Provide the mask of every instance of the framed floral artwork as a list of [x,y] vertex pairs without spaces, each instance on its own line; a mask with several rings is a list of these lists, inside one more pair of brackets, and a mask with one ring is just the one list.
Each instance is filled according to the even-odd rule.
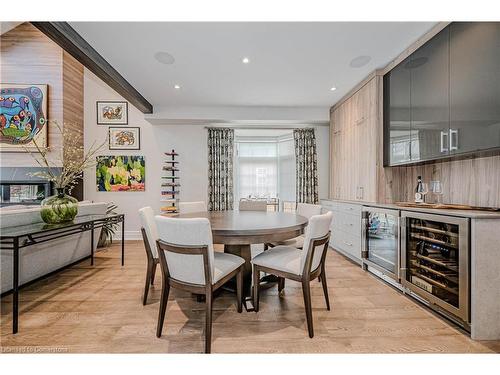
[[112,101],[97,101],[97,124],[102,125],[109,125],[113,124],[118,125],[128,125],[128,102]]
[[109,150],[140,150],[140,127],[108,127],[109,139]]

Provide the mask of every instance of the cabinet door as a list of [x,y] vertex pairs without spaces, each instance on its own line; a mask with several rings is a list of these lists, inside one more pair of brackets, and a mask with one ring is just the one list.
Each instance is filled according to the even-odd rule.
[[457,22],[450,25],[450,112],[451,117],[450,126],[450,152],[455,154],[500,147],[500,22]]
[[411,80],[410,94],[411,102],[411,136],[417,139],[415,146],[411,148],[411,157],[412,161],[435,159],[449,154],[448,144],[449,126],[449,28],[445,28],[410,56],[410,60],[402,68],[410,70]]
[[353,97],[355,108],[353,112],[354,119],[352,123],[352,132],[351,140],[353,153],[350,173],[353,177],[352,186],[355,200],[362,201],[376,201],[376,178],[377,162],[376,147],[377,143],[376,132],[376,100],[377,90],[376,79],[372,79],[357,92]]
[[410,93],[410,70],[406,68],[410,59],[409,57],[384,76],[384,111],[386,111],[385,126],[384,144],[385,160],[388,165],[395,165],[410,162],[411,158],[410,152],[411,142]]

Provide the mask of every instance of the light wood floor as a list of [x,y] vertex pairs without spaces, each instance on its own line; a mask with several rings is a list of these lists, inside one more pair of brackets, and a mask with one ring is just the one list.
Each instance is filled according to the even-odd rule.
[[[312,340],[307,334],[300,284],[287,280],[284,297],[278,297],[276,287],[262,292],[260,313],[237,313],[234,295],[224,292],[215,299],[212,350],[217,353],[402,353],[425,352],[429,353],[500,352],[500,342],[475,342],[451,325],[396,291],[333,251],[329,251],[327,258],[327,271],[332,311],[326,310],[320,283],[312,282],[313,308],[315,336]],[[170,295],[163,335],[159,340],[155,335],[161,283],[161,275],[159,271],[147,305],[143,307],[141,300],[145,271],[145,254],[141,241],[127,242],[125,268],[119,266],[119,246],[115,245],[98,253],[94,268],[86,261],[22,290],[20,295],[21,307],[20,330],[17,335],[11,335],[11,295],[1,301],[1,348],[3,352],[114,352],[198,353],[203,351],[204,303],[198,303],[190,294],[174,290]]]

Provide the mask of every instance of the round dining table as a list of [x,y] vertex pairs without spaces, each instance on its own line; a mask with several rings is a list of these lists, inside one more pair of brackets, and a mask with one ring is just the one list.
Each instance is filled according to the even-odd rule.
[[308,221],[305,217],[293,213],[283,212],[241,211],[208,211],[177,215],[178,218],[194,218],[205,217],[210,221],[213,239],[214,244],[224,244],[224,252],[240,256],[245,260],[243,272],[243,293],[246,310],[252,310],[246,305],[251,303],[251,284],[252,276],[251,253],[251,244],[259,244],[287,240],[298,236],[302,234]]

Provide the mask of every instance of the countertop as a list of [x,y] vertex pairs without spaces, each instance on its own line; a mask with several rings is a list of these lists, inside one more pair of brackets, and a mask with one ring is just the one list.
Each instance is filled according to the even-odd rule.
[[354,201],[333,199],[322,199],[321,201],[355,204],[368,207],[375,207],[405,211],[418,212],[423,212],[433,214],[450,216],[461,217],[466,217],[476,219],[500,219],[500,211],[465,210],[453,209],[434,209],[423,207],[405,207],[394,204],[382,203],[375,203]]

